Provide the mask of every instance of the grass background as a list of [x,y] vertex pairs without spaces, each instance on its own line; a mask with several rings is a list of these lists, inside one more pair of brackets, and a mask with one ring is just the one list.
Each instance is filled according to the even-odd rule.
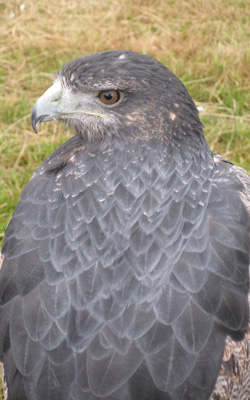
[[110,49],[129,49],[147,54],[156,58],[170,68],[185,84],[197,104],[205,110],[200,116],[205,126],[206,138],[212,150],[250,171],[250,1],[222,0],[101,0],[44,0],[10,1],[0,0],[0,199],[0,243],[3,238],[5,228],[17,203],[21,191],[39,164],[57,147],[73,134],[55,123],[40,124],[38,136],[33,133],[30,122],[31,109],[37,98],[51,85],[54,73],[65,63],[75,58],[89,53]]

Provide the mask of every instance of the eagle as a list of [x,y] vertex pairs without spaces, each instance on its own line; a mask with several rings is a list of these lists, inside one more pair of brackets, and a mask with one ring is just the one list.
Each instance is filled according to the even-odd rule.
[[40,122],[61,120],[76,133],[41,164],[21,194],[20,200],[7,227],[2,249],[3,262],[0,274],[0,359],[3,364],[8,400],[195,400],[219,399],[222,385],[218,387],[219,379],[228,368],[234,374],[236,367],[235,355],[224,358],[230,342],[237,346],[247,342],[249,317],[250,201],[250,178],[245,171],[212,152],[206,142],[196,106],[181,81],[163,65],[149,56],[125,50],[117,50],[91,54],[68,63],[57,73],[53,85],[37,100],[30,119],[36,133]]

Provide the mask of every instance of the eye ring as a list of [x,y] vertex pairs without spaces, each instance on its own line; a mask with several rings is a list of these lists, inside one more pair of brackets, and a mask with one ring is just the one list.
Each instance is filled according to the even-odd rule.
[[120,100],[120,92],[116,90],[103,90],[102,92],[101,90],[98,96],[101,101],[106,105],[112,105],[116,103]]

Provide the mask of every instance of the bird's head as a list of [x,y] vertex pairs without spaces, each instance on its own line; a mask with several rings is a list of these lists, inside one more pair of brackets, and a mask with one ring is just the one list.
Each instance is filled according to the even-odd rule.
[[32,112],[32,122],[33,128],[37,133],[38,123],[54,120],[61,120],[65,122],[77,132],[89,140],[93,141],[106,138],[117,137],[149,139],[156,136],[165,137],[171,141],[179,141],[184,135],[199,138],[203,136],[201,123],[194,103],[184,86],[175,75],[160,63],[154,59],[145,55],[123,50],[118,50],[91,54],[71,62],[64,66],[57,74],[53,85],[37,101]]

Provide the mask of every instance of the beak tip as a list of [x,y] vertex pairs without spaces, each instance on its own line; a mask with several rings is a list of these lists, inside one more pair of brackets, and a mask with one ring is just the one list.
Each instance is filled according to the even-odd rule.
[[31,116],[31,124],[33,129],[36,134],[37,134],[38,130],[38,128],[39,122],[36,122]]
[[54,120],[59,118],[59,115],[58,108],[50,104],[45,101],[44,100],[43,95],[36,103],[33,108],[32,110],[31,117],[31,122],[34,132],[37,133],[38,131],[38,127],[40,122],[45,122]]
[[32,110],[31,117],[31,124],[33,129],[36,134],[38,130],[39,121],[39,117],[38,119],[37,112],[36,105],[35,105]]

